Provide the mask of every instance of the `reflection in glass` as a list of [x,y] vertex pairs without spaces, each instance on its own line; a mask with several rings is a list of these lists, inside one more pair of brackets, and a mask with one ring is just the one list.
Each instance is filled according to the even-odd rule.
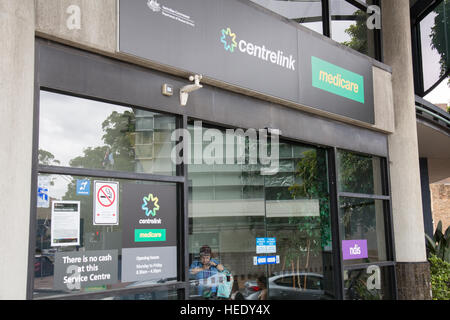
[[[227,280],[219,277],[219,271],[214,267],[206,266],[208,272],[199,273],[193,270],[202,266],[203,247],[209,247],[209,258],[215,264],[222,264],[226,271],[230,273],[236,283],[235,288],[243,293],[257,286],[256,280],[259,276],[264,275],[264,269],[253,265],[253,258],[255,254],[256,238],[265,236],[264,215],[264,187],[259,164],[251,165],[247,161],[243,164],[238,164],[234,158],[233,164],[190,164],[188,169],[189,177],[189,233],[190,277],[190,299],[206,299],[218,297],[219,281]],[[209,146],[208,142],[192,141],[192,151],[196,148],[195,143],[204,150]],[[229,134],[225,134],[223,141],[230,141]],[[252,285],[246,284],[250,278],[256,282]],[[246,156],[249,151],[249,144],[246,144]]]
[[286,18],[294,21],[310,29],[322,34],[323,30],[322,17],[322,7],[321,0],[297,0],[291,1],[269,0],[250,0]]
[[379,157],[362,155],[339,150],[337,155],[338,175],[338,192],[344,192],[366,194],[373,194],[382,195],[383,191],[381,177],[381,160]]
[[[48,206],[43,205],[37,208],[36,233],[36,246],[34,266],[34,297],[38,298],[59,295],[79,293],[100,292],[112,289],[127,288],[135,288],[157,284],[174,282],[176,279],[159,278],[152,281],[122,282],[122,241],[124,226],[123,219],[129,209],[123,201],[119,201],[119,225],[94,225],[93,219],[94,204],[93,193],[94,180],[119,182],[119,190],[118,199],[124,199],[124,186],[129,184],[148,185],[174,185],[174,184],[126,180],[120,179],[112,179],[63,175],[55,175],[39,174],[38,179],[45,182],[48,199]],[[69,257],[82,253],[88,256],[93,252],[100,252],[107,255],[117,249],[117,268],[118,272],[116,281],[110,284],[88,287],[83,286],[79,287],[55,282],[57,269],[66,271],[67,265],[57,265],[57,256],[66,253]],[[79,221],[80,239],[80,246],[51,246],[52,205],[53,201],[80,201],[80,217]],[[90,181],[89,195],[80,194],[77,190],[77,181]],[[91,273],[96,274],[93,268]]]
[[[220,286],[231,285],[226,279],[231,279],[233,283],[231,293],[238,291],[248,300],[271,299],[317,299],[332,298],[334,294],[332,266],[331,235],[326,160],[326,152],[322,150],[290,144],[282,143],[279,148],[280,160],[280,169],[277,175],[261,175],[261,164],[248,164],[250,145],[245,146],[245,164],[212,165],[200,164],[190,164],[188,169],[190,185],[189,214],[189,249],[191,269],[191,288],[190,295],[192,299],[206,299],[219,297]],[[276,239],[276,250],[268,253],[256,253],[256,238],[272,237]],[[209,267],[210,272],[201,276],[192,271],[200,266],[206,245],[211,254],[206,258],[213,261],[213,268]],[[257,257],[278,256],[278,263],[259,265]],[[220,268],[215,265],[222,265],[226,271],[225,278],[220,279]],[[203,150],[208,147],[208,143],[202,143]]]
[[391,275],[393,271],[393,267],[381,267],[376,265],[372,265],[362,269],[350,270],[344,270],[344,296],[346,300],[389,300],[393,299],[391,287],[392,282]]
[[104,300],[178,300],[182,298],[182,293],[178,291],[174,290],[158,290],[154,291],[141,293],[126,294],[122,295],[117,295],[103,299]]
[[334,296],[333,286],[331,233],[327,172],[326,151],[318,149],[285,144],[281,147],[287,149],[284,169],[278,175],[265,177],[266,213],[267,235],[277,239],[277,253],[280,257],[280,264],[268,265],[269,298],[274,299],[295,300],[329,299]]
[[[366,23],[369,16],[366,11],[351,4],[347,1],[341,0],[330,0],[331,26],[331,35],[332,39],[370,57],[375,58],[375,41],[374,30],[369,29]],[[367,1],[367,5],[371,5],[374,1]]]
[[429,89],[443,76],[450,70],[450,0],[444,0],[420,22],[421,44],[421,51],[423,70],[423,76],[424,92]]
[[345,265],[383,261],[387,260],[386,251],[384,220],[384,214],[383,201],[381,200],[340,197],[339,202],[339,223],[341,231],[342,240],[363,240],[367,241],[367,247],[368,257],[363,259],[358,259],[344,260]]
[[170,138],[172,132],[175,128],[175,117],[127,107],[120,106],[43,91],[41,91],[40,110],[39,163],[45,165],[55,165],[81,168],[175,175],[175,166],[170,159],[171,151],[174,145]]

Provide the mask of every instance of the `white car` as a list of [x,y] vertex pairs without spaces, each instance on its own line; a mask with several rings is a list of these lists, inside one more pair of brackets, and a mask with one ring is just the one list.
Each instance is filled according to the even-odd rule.
[[[325,298],[325,293],[323,289],[323,275],[314,273],[285,273],[277,275],[268,278],[268,298],[271,300],[317,300]],[[260,293],[260,290],[248,295],[245,299],[248,300],[257,300]],[[305,276],[306,278],[306,288],[302,289],[305,283]],[[301,289],[298,285],[298,279],[300,281]],[[295,280],[295,288],[293,282]]]

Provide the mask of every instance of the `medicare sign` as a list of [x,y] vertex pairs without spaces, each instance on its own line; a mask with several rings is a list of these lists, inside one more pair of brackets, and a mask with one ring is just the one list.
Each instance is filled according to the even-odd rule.
[[315,87],[332,93],[364,104],[364,77],[358,74],[345,69],[313,56],[311,57],[312,73],[312,85]]

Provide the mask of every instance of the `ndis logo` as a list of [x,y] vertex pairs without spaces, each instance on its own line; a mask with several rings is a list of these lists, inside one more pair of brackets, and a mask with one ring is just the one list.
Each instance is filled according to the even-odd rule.
[[251,56],[270,63],[290,70],[295,72],[296,66],[296,61],[292,55],[286,56],[282,50],[273,50],[269,49],[264,45],[258,45],[246,40],[242,39],[238,41],[236,33],[232,32],[230,26],[221,30],[220,42],[223,46],[225,50],[231,53],[234,53],[236,48],[242,53],[245,53]]

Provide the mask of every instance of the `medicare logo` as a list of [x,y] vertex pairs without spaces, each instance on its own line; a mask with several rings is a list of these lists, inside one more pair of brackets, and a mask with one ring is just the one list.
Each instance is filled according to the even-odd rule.
[[[153,217],[157,216],[156,215],[156,210],[157,212],[160,208],[159,204],[158,203],[159,199],[158,198],[153,196],[153,194],[149,194],[148,197],[144,197],[143,200],[142,210],[144,210],[147,217],[151,215]],[[153,206],[152,209],[149,209],[149,205],[151,202]]]
[[227,27],[227,28],[221,30],[221,36],[220,40],[223,45],[225,50],[231,53],[234,53],[236,47],[242,53],[244,53],[269,63],[274,64],[287,69],[294,71],[296,70],[296,61],[292,55],[286,56],[283,51],[279,50],[273,50],[266,47],[265,45],[255,44],[249,41],[241,39],[242,40],[237,41],[236,33],[231,32],[231,28]]

